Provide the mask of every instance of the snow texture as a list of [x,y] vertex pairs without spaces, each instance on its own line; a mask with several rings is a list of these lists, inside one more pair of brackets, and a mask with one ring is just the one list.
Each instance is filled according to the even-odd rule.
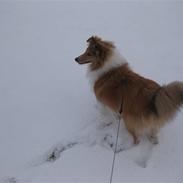
[[[118,123],[119,118],[109,111],[97,104],[86,74],[87,70],[86,66],[79,66],[74,62],[74,58],[81,54],[86,47],[85,41],[92,35],[97,35],[109,40],[114,41],[119,51],[127,59],[134,70],[146,77],[153,79],[162,84],[177,80],[183,81],[183,51],[183,26],[182,22],[183,12],[183,2],[150,2],[152,1],[118,2],[52,2],[36,1],[32,2],[0,1],[0,8],[0,102],[0,142],[1,146],[0,157],[0,182],[7,183],[78,182],[109,182]],[[121,122],[118,142],[116,159],[114,169],[113,182],[183,182],[183,161],[182,157],[183,151],[182,131],[183,127],[183,114],[179,113],[176,119],[160,131],[159,138],[160,143],[156,145],[151,144],[146,138],[142,138],[141,143],[135,147],[132,143],[132,138],[125,129],[123,122]]]

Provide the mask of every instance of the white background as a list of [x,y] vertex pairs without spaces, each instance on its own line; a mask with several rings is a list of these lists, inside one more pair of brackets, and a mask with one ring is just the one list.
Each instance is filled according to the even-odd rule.
[[[131,66],[135,71],[162,84],[175,80],[183,80],[183,2],[168,2],[164,1],[154,2],[75,2],[46,2],[0,2],[0,181],[13,182],[109,182],[113,152],[109,149],[95,144],[99,134],[96,133],[98,124],[98,114],[95,107],[95,99],[91,90],[85,74],[87,67],[78,65],[74,62],[74,58],[83,52],[86,47],[86,39],[92,35],[98,35],[105,39],[114,41],[121,53],[128,59]],[[182,138],[183,124],[183,114],[179,113],[176,119],[164,128],[159,135],[160,143],[150,152],[148,147],[141,145],[117,154],[113,182],[183,182],[183,157],[183,142]],[[80,145],[65,151],[57,161],[36,166],[29,166],[29,162],[45,153],[51,147],[58,142],[69,141],[77,136],[87,137],[89,143],[94,141],[94,146],[88,147]],[[146,168],[142,168],[139,164],[145,158],[147,162]]]

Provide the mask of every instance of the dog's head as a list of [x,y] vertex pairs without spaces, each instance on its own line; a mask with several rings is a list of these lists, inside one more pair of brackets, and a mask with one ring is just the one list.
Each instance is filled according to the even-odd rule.
[[85,64],[90,63],[91,69],[94,70],[100,68],[105,62],[110,55],[111,55],[113,48],[115,48],[115,47],[112,42],[106,41],[104,41],[100,38],[96,36],[92,36],[87,40],[88,46],[84,53],[79,56],[75,58],[75,61],[79,64]]

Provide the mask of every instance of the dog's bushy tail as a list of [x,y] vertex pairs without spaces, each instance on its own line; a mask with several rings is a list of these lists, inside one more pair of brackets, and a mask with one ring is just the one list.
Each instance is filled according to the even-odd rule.
[[164,121],[168,120],[174,117],[177,111],[179,111],[179,110],[183,103],[183,82],[176,81],[166,85],[162,86],[158,91],[156,94],[155,103],[155,105],[158,117]]

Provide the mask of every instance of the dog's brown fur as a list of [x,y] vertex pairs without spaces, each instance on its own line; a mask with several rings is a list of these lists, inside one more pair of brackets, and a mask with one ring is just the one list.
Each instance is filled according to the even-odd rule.
[[[146,132],[149,138],[153,143],[157,143],[157,139],[156,135],[160,127],[164,125],[167,121],[173,118],[179,109],[183,102],[183,82],[174,82],[169,84],[165,86],[161,86],[154,81],[145,78],[133,72],[129,67],[126,62],[118,67],[112,68],[107,72],[102,74],[95,82],[93,87],[97,100],[104,104],[117,113],[121,112],[121,116],[123,119],[127,129],[134,139],[134,143],[137,144],[139,141],[139,137]],[[97,37],[92,37],[87,40],[89,45],[85,53],[80,56],[76,59],[78,63],[82,64],[86,63],[90,63],[89,67],[91,71],[96,70],[104,66],[108,60],[107,59],[112,53],[115,46],[110,42],[104,41]]]
[[83,64],[90,63],[90,68],[92,71],[101,68],[104,64],[108,56],[109,57],[111,54],[111,49],[114,48],[114,44],[113,46],[112,42],[106,41],[105,42],[100,39],[102,38],[96,37],[92,37],[87,40],[88,44],[89,43],[88,47],[84,53],[78,57],[78,62],[79,64]]

